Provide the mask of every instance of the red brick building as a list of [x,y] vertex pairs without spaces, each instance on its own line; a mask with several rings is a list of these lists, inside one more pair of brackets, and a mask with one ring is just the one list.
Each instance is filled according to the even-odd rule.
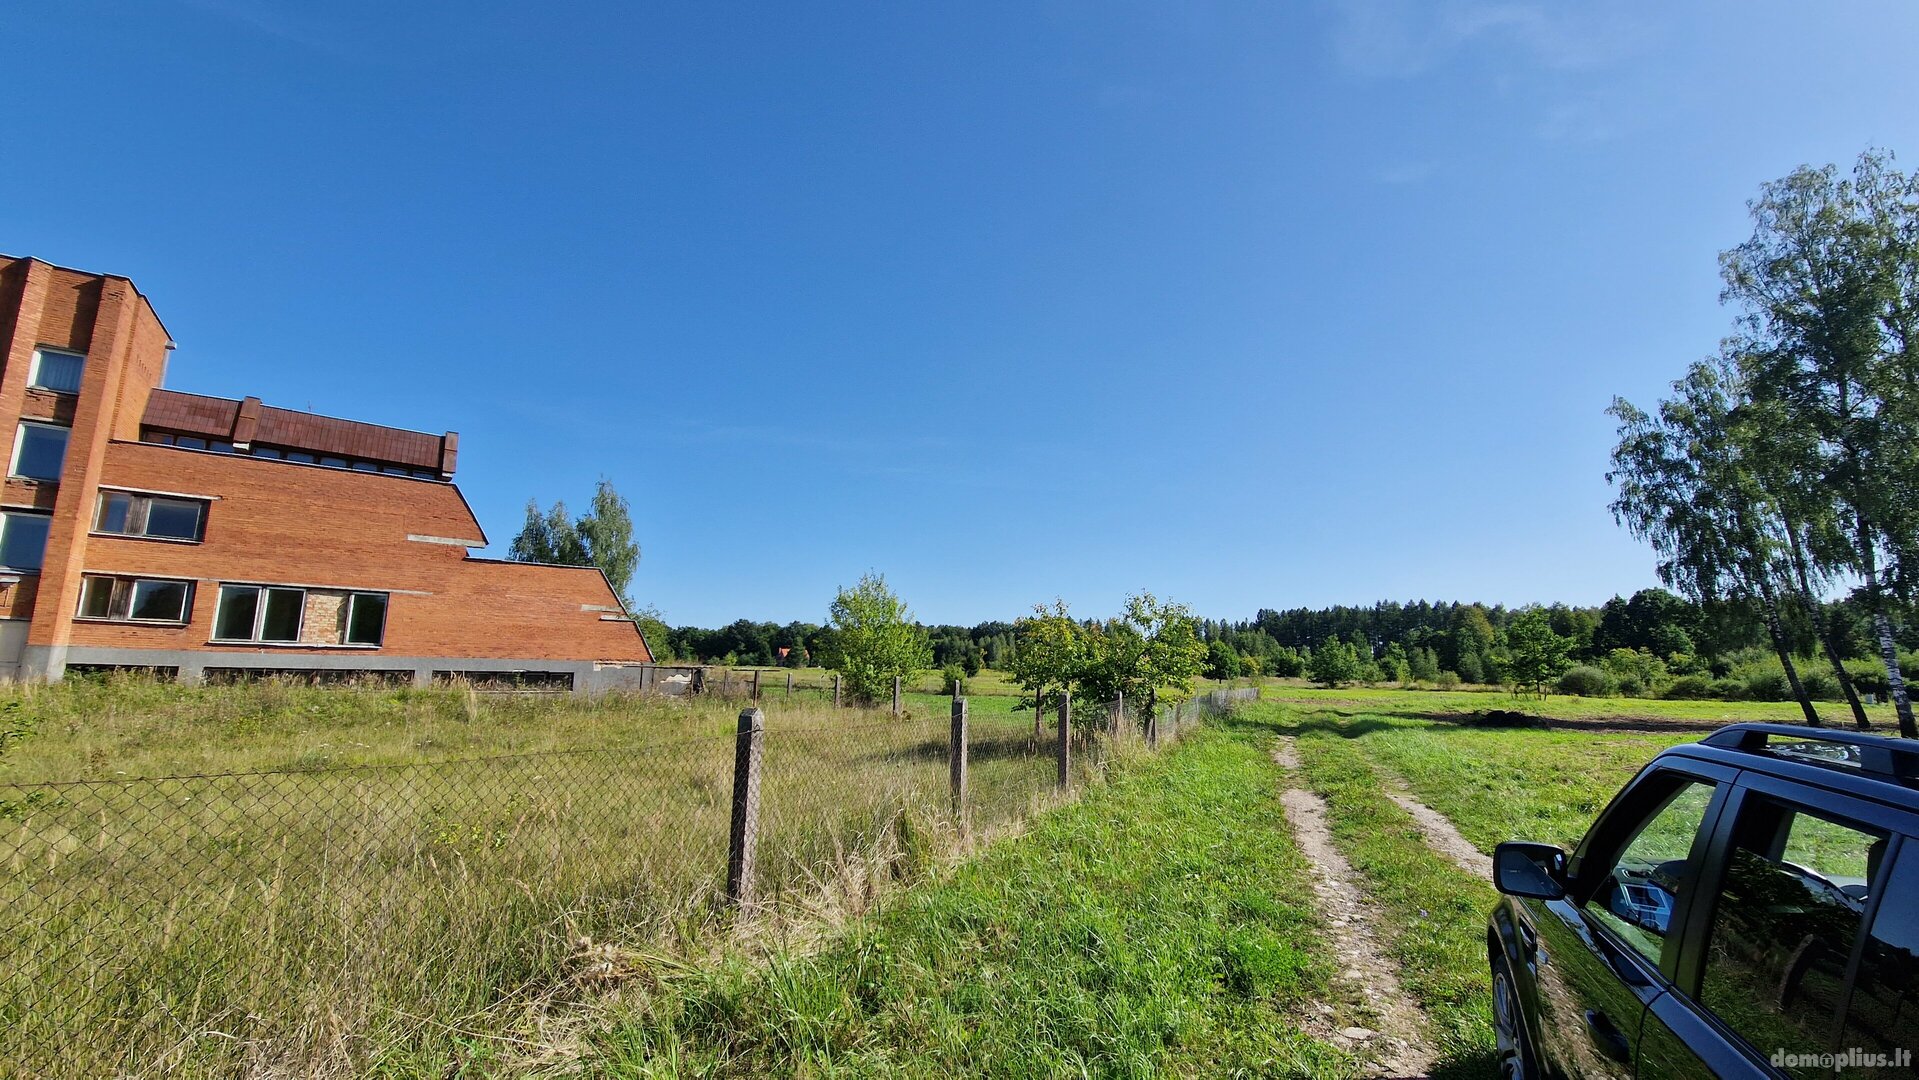
[[246,672],[371,673],[423,683],[449,676],[514,679],[589,691],[651,681],[647,644],[598,569],[513,563],[472,557],[488,541],[453,480],[458,435],[421,433],[161,388],[173,342],[145,297],[125,278],[72,271],[29,258],[0,257],[0,422],[12,436],[0,508],[0,677],[58,680],[69,668],[144,667],[191,680]]

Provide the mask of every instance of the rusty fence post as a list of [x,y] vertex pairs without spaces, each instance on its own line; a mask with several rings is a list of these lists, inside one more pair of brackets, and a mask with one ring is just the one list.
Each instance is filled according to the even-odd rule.
[[959,832],[964,835],[966,831],[966,808],[968,760],[968,706],[965,697],[955,697],[951,704],[951,725],[949,747],[949,777],[952,808]]
[[842,694],[841,690],[842,682],[842,675],[836,672],[833,677],[833,707],[837,709],[841,707],[842,701]]
[[1061,694],[1058,718],[1057,763],[1057,789],[1062,792],[1068,789],[1070,774],[1070,719],[1071,697],[1070,689],[1064,689]]
[[728,843],[726,898],[739,910],[749,909],[754,899],[761,770],[765,726],[763,712],[756,708],[741,710],[738,719],[732,809]]
[[897,719],[902,715],[902,677],[896,674],[893,678],[892,709],[892,716]]

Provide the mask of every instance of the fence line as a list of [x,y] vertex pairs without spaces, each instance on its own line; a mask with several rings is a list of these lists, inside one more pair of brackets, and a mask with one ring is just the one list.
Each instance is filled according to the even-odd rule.
[[[1059,699],[1057,725],[1037,734],[1021,717],[977,711],[955,696],[948,716],[887,718],[884,707],[823,725],[744,708],[735,732],[618,747],[487,756],[429,763],[0,786],[0,1075],[353,1075],[394,1056],[428,1052],[452,1025],[582,991],[607,978],[609,943],[666,956],[730,925],[743,930],[826,905],[854,912],[930,856],[927,838],[987,835],[1099,777],[1118,744],[1143,743],[1159,722],[1124,700],[1082,707]],[[1162,746],[1199,716],[1239,700],[1228,690],[1167,710]]]

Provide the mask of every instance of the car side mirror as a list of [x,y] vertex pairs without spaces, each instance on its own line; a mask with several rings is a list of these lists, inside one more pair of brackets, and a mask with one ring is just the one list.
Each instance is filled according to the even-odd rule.
[[1566,894],[1565,873],[1567,855],[1564,850],[1554,845],[1532,842],[1507,842],[1497,845],[1494,858],[1494,876],[1496,888],[1503,894],[1525,898],[1548,900],[1561,899]]

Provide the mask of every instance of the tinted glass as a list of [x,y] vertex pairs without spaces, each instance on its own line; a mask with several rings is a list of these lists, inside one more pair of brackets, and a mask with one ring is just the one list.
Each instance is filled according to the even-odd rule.
[[137,620],[180,621],[184,619],[188,587],[185,582],[141,580],[133,583],[130,617]]
[[383,594],[362,593],[352,596],[349,618],[347,642],[353,644],[364,644],[377,645],[382,643],[387,597]]
[[1919,852],[1918,841],[1907,838],[1902,856],[1883,886],[1884,896],[1867,941],[1848,1012],[1843,1047],[1856,1047],[1866,1053],[1887,1055],[1887,1065],[1896,1064],[1897,1054],[1904,1053],[1903,1068],[1878,1068],[1877,1076],[1912,1075],[1913,1055],[1919,1054]]
[[1622,852],[1586,910],[1654,964],[1658,963],[1680,892],[1692,876],[1691,850],[1715,791],[1714,785],[1703,781],[1685,780],[1660,810],[1644,823]]
[[[1769,1060],[1776,1054],[1814,1056],[1832,1051],[1830,1038],[1843,987],[1845,969],[1868,897],[1867,873],[1884,850],[1882,837],[1766,799],[1748,796],[1736,824],[1724,882],[1715,903],[1699,1000]],[[1787,1062],[1780,1065],[1795,1076],[1830,1076],[1830,1065]]]
[[280,642],[298,641],[304,604],[304,593],[298,590],[268,589],[260,640]]
[[8,513],[0,516],[0,565],[17,570],[37,570],[42,566],[51,518],[45,515]]
[[253,638],[260,593],[259,588],[242,586],[222,586],[216,621],[215,638],[231,640],[249,640]]
[[117,492],[102,492],[95,525],[96,531],[119,534],[125,534],[128,530],[129,512],[134,498],[127,493]]
[[155,498],[150,501],[145,536],[192,540],[199,540],[202,504],[194,501]]
[[46,480],[58,480],[62,470],[68,435],[67,428],[36,424],[22,424],[12,472],[17,476]]
[[78,393],[85,357],[77,354],[51,350],[37,350],[35,357],[32,382],[34,386],[67,393]]
[[111,618],[111,608],[114,583],[114,579],[103,577],[88,577],[83,580],[82,594],[79,613],[82,617],[95,618]]

